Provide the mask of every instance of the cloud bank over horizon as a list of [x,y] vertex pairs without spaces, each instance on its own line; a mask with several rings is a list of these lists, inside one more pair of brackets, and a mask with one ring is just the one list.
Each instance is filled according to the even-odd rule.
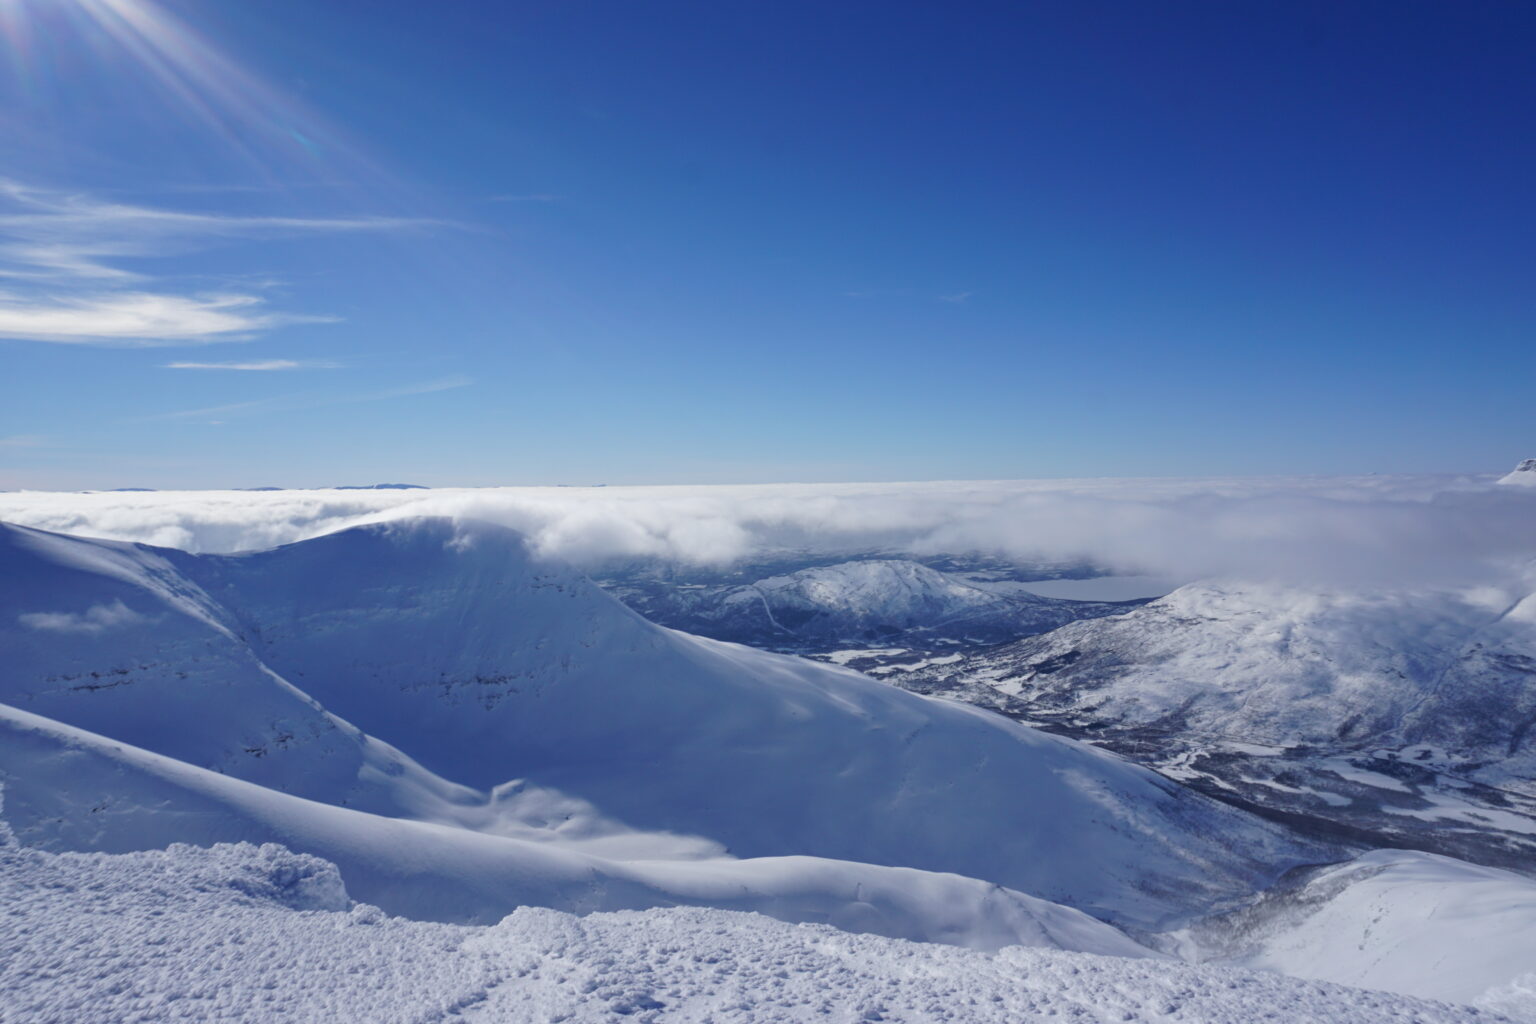
[[778,553],[923,555],[989,553],[1024,561],[1085,560],[1111,570],[1187,578],[1230,577],[1318,584],[1454,584],[1488,582],[1529,572],[1536,557],[1536,492],[1498,486],[1485,476],[1429,477],[1386,476],[1346,478],[1117,479],[932,483],[563,488],[527,487],[360,491],[336,490],[109,492],[15,492],[0,494],[0,520],[51,530],[207,552],[261,549],[363,524],[430,515],[491,521],[523,532],[538,552],[592,569],[621,560],[652,559],[699,565],[723,565]]

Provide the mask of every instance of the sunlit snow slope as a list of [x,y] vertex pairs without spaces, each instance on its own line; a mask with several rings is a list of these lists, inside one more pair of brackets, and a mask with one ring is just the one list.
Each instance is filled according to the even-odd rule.
[[1296,976],[1484,1006],[1536,1021],[1536,881],[1513,873],[1419,852],[1382,850],[1307,873],[1303,878],[1273,889],[1248,909],[1200,923],[1189,936],[1197,949],[1224,962],[1261,967]]
[[[4,550],[8,581],[0,623],[6,665],[0,691],[12,705],[203,767],[318,800],[493,832],[530,826],[528,806],[497,813],[494,787],[518,779],[577,816],[686,846],[717,843],[739,858],[805,855],[960,874],[1087,910],[1109,920],[1150,928],[1265,884],[1290,864],[1324,856],[1267,825],[1098,751],[962,706],[914,697],[850,672],[666,631],[639,618],[570,569],[532,559],[517,534],[502,528],[437,519],[364,527],[248,556],[195,556],[11,529]],[[25,771],[11,785],[27,797]]]

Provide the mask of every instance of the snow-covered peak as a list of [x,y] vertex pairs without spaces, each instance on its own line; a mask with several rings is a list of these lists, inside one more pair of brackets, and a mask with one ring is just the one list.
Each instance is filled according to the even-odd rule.
[[1525,486],[1536,487],[1536,459],[1525,459],[1517,465],[1515,469],[1501,479],[1499,483],[1505,485]]
[[1020,590],[1004,592],[905,559],[868,559],[807,568],[742,585],[686,586],[629,596],[651,619],[691,632],[732,641],[809,650],[876,644],[931,648],[936,645],[997,643],[1035,634],[1084,616],[1110,614],[1121,609],[1111,604],[1046,598]]
[[1536,712],[1536,626],[1528,616],[1529,595],[1506,590],[1309,588],[1265,583],[1207,582],[1188,585],[1123,616],[1073,623],[1041,637],[1029,638],[992,656],[988,676],[1000,690],[1029,699],[1049,698],[1055,706],[1091,706],[1098,721],[1125,727],[1149,726],[1263,744],[1390,747],[1427,743],[1491,765],[1489,771],[1506,772],[1517,760],[1536,767],[1536,742],[1528,723]]
[[796,600],[823,608],[889,620],[956,614],[1007,607],[1010,601],[912,561],[892,559],[871,559],[805,569],[788,575],[765,578],[752,586],[780,602]]

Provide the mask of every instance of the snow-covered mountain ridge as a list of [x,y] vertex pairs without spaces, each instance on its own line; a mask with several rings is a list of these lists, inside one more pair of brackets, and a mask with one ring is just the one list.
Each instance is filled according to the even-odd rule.
[[1344,590],[1247,583],[1203,583],[1186,587],[1128,614],[1070,625],[949,664],[927,667],[897,681],[926,692],[966,687],[999,693],[1015,714],[1100,742],[1243,802],[1355,830],[1359,839],[1429,847],[1518,868],[1536,853],[1536,602],[1530,588]]
[[[799,855],[960,874],[1145,928],[1176,920],[1263,885],[1294,863],[1328,856],[1322,850],[1108,755],[962,706],[916,698],[848,671],[679,634],[648,623],[568,568],[536,560],[509,529],[463,522],[425,520],[358,528],[248,556],[199,556],[11,529],[0,637],[8,657],[0,689],[8,703],[139,747],[315,800],[489,832],[527,827],[496,795],[496,786],[523,779],[555,806],[580,808],[589,832],[625,830],[754,858]],[[109,818],[67,831],[79,841],[111,842]],[[57,664],[93,684],[60,683]],[[124,607],[101,623],[92,608]],[[29,800],[25,772],[11,784]],[[123,683],[96,689],[97,676]]]
[[703,636],[804,653],[892,644],[923,650],[996,643],[1046,631],[1075,620],[1121,612],[1131,605],[1046,598],[1015,588],[992,587],[906,559],[874,557],[805,568],[739,585],[676,583],[644,586],[641,581],[613,584],[616,594],[653,621]]

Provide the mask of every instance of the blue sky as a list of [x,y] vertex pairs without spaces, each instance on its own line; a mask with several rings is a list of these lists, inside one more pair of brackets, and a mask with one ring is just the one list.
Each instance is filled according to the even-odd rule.
[[396,480],[443,484],[929,479],[1123,475],[1493,471],[1536,453],[1536,192],[1534,7],[1512,3],[1094,3],[921,4],[480,2],[0,0],[0,363],[0,487],[315,485]]

